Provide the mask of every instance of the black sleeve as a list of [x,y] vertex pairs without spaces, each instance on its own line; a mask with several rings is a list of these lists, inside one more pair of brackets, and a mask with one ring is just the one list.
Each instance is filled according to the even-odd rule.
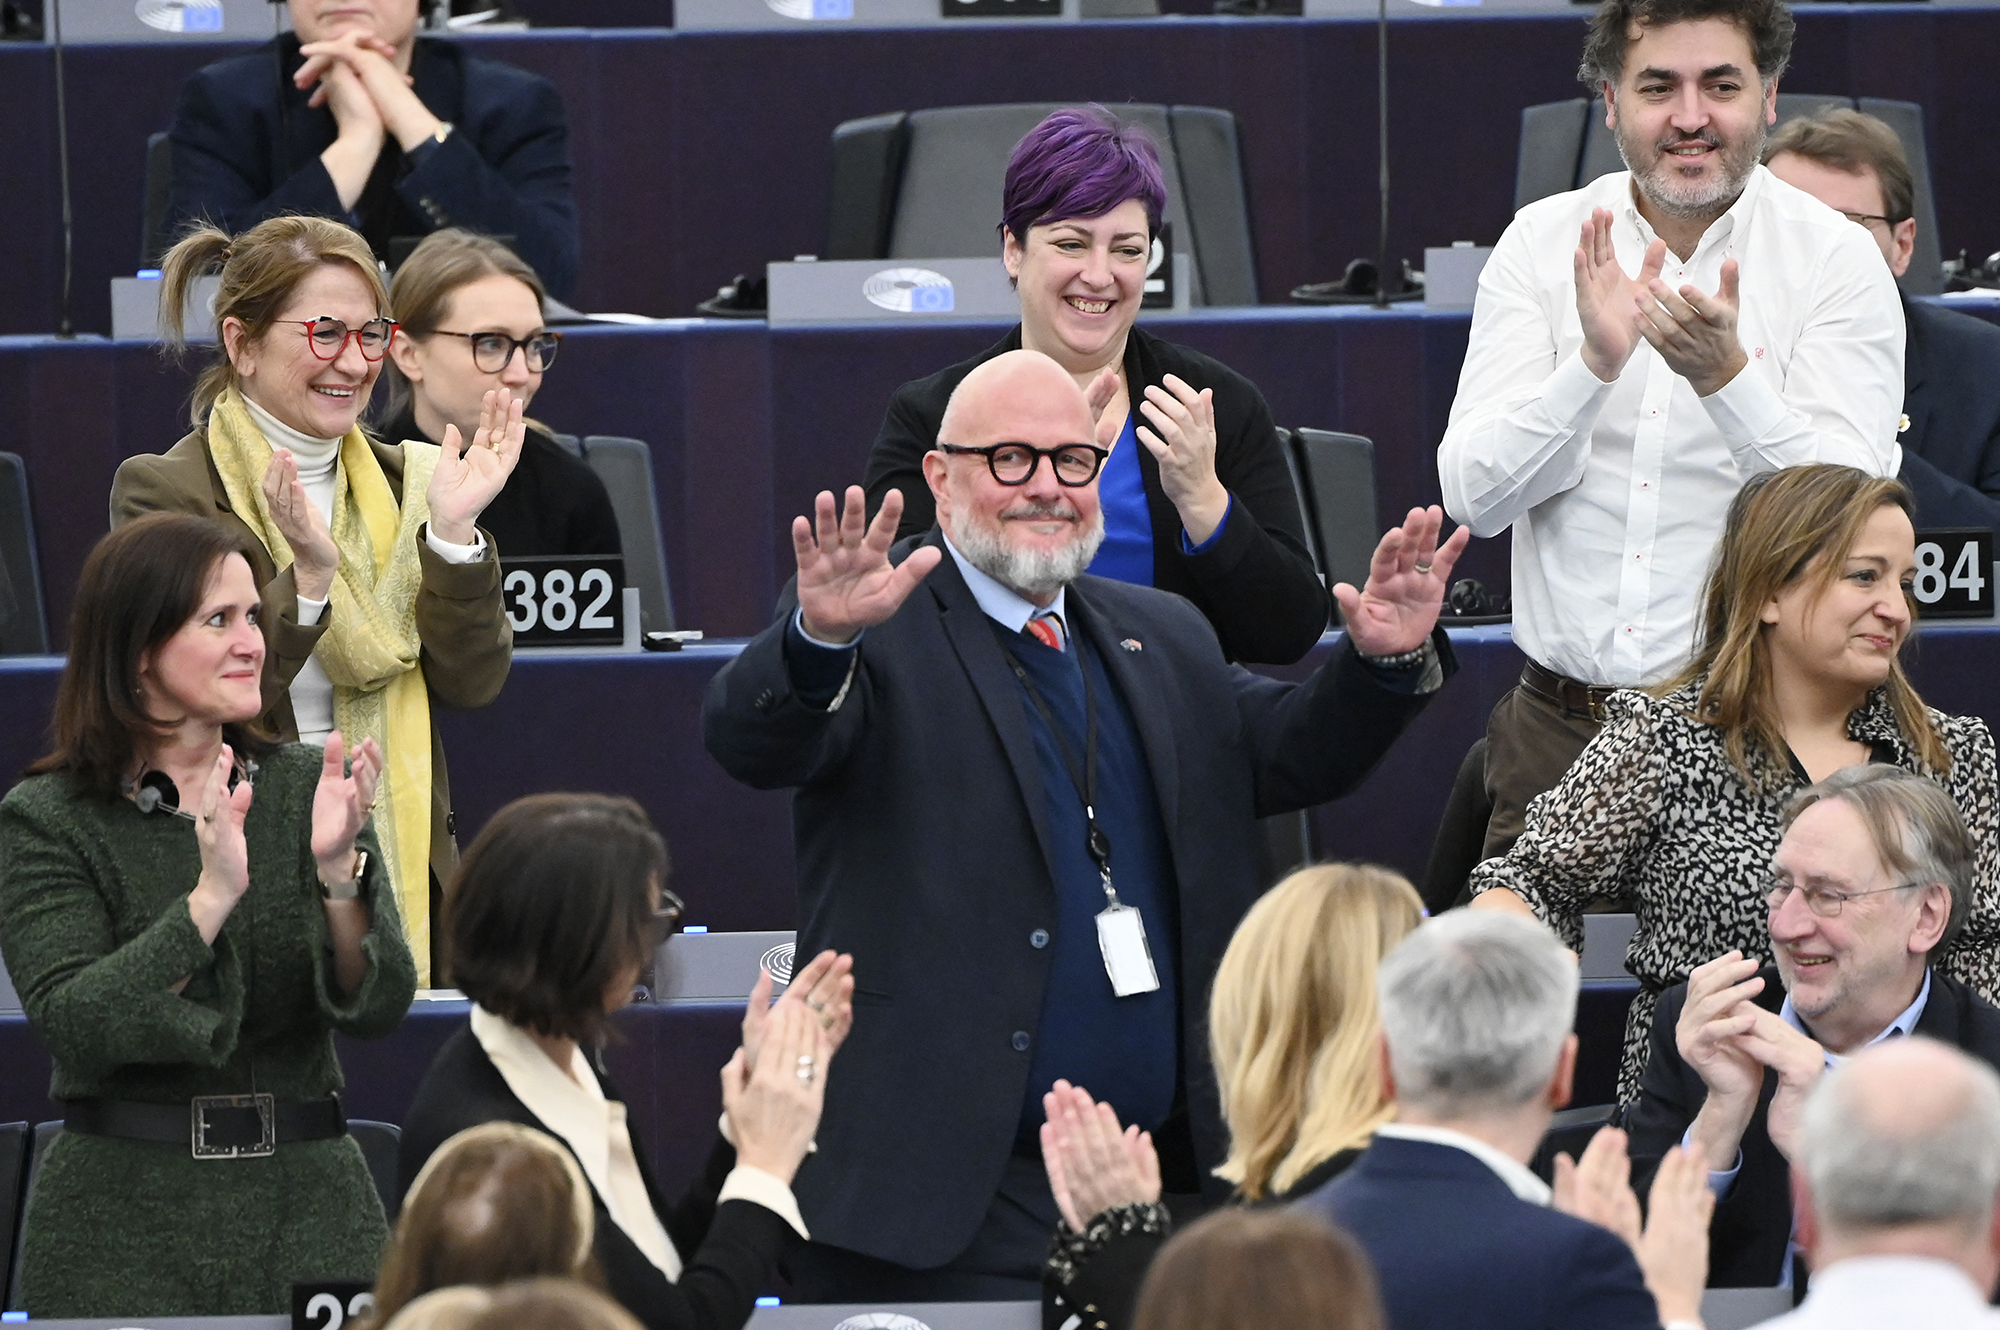
[[1640,1080],[1638,1097],[1627,1109],[1624,1122],[1632,1165],[1631,1182],[1635,1194],[1644,1202],[1664,1154],[1680,1144],[1706,1098],[1706,1088],[1677,1052],[1676,1027],[1686,999],[1686,985],[1677,985],[1662,994],[1656,1006],[1648,1039],[1648,1055]]
[[895,539],[926,534],[936,522],[935,503],[922,471],[922,457],[935,444],[941,411],[932,409],[931,395],[923,390],[931,381],[922,380],[901,386],[891,400],[878,436],[871,449],[864,477],[867,510],[872,520],[890,489],[901,490],[905,504]]
[[[466,61],[468,102],[476,95],[482,107],[472,125],[457,126],[444,142],[419,145],[409,156],[410,170],[396,183],[396,191],[415,215],[429,218],[435,227],[460,226],[511,238],[510,247],[536,270],[551,294],[565,300],[574,294],[580,250],[573,197],[564,108],[555,88],[545,80],[488,61]],[[475,87],[479,79],[494,86]]]
[[1947,474],[1925,459],[1905,449],[1900,478],[1909,485],[1917,501],[1918,527],[1985,527],[2000,532],[2000,426],[1994,436],[1986,442],[1976,484]]
[[[1328,625],[1332,603],[1308,550],[1302,513],[1284,454],[1284,443],[1259,389],[1242,375],[1224,369],[1217,377],[1217,477],[1234,499],[1230,516],[1213,544],[1183,560],[1195,585],[1193,598],[1215,627],[1225,650],[1233,659],[1272,664],[1295,663],[1314,646]],[[1185,534],[1177,529],[1173,537],[1177,549]]]
[[168,211],[175,233],[191,222],[206,220],[234,236],[271,217],[286,214],[307,214],[346,220],[334,183],[316,154],[284,181],[270,183],[258,158],[257,138],[282,132],[277,124],[264,124],[258,107],[232,97],[204,70],[183,84],[169,131],[172,163]]
[[602,479],[585,464],[575,475],[575,488],[566,524],[566,548],[573,554],[623,553],[624,546],[614,507]]

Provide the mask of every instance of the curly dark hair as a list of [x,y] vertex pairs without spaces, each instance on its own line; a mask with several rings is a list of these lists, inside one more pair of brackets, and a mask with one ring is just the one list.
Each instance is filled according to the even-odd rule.
[[1594,89],[1604,81],[1616,86],[1621,76],[1633,25],[1650,26],[1720,18],[1740,28],[1749,40],[1761,81],[1767,86],[1779,78],[1788,65],[1796,29],[1794,16],[1783,0],[1603,0],[1591,18],[1578,78]]

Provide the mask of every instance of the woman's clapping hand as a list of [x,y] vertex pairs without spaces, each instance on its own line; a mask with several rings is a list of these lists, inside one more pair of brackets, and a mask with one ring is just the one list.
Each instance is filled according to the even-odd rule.
[[1044,1163],[1059,1210],[1070,1228],[1080,1234],[1099,1213],[1118,1206],[1159,1201],[1161,1193],[1159,1163],[1149,1134],[1132,1125],[1121,1130],[1115,1111],[1107,1104],[1095,1103],[1086,1091],[1059,1079],[1044,1097],[1046,1120],[1040,1130]]
[[802,1002],[781,1002],[771,1007],[755,1061],[739,1046],[721,1073],[723,1103],[735,1141],[738,1163],[767,1172],[789,1184],[814,1139],[822,1109],[827,1067],[833,1051],[828,1031],[814,1011]]

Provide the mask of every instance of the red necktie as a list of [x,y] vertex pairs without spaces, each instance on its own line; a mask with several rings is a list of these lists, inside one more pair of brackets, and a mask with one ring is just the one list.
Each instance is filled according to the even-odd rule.
[[1025,626],[1025,630],[1044,645],[1059,652],[1063,650],[1062,632],[1059,621],[1051,615],[1031,618]]

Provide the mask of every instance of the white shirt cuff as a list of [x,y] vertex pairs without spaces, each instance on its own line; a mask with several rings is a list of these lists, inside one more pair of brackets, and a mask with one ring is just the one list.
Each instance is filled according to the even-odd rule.
[[1588,413],[1593,417],[1616,383],[1603,381],[1585,365],[1580,352],[1562,360],[1543,381],[1539,393],[1543,410],[1551,421],[1576,422]]
[[832,651],[850,651],[857,647],[866,630],[858,631],[853,639],[844,643],[833,643],[824,641],[814,636],[804,627],[802,607],[795,610],[793,624],[802,638],[813,646]]
[[718,1204],[731,1200],[745,1200],[764,1206],[786,1221],[804,1239],[811,1239],[791,1188],[775,1176],[756,1167],[738,1164],[727,1176],[718,1194]]
[[483,557],[486,549],[485,536],[475,526],[475,542],[469,545],[462,545],[446,541],[437,536],[432,525],[425,523],[426,543],[432,551],[449,563],[458,564],[468,564],[480,561]]
[[1756,441],[1780,431],[1789,414],[1783,398],[1750,365],[1746,365],[1725,386],[1699,400],[1729,447],[1741,458],[1747,460]]
[[313,626],[317,624],[324,613],[329,603],[327,599],[314,600],[299,596],[296,600],[296,617],[300,626]]

